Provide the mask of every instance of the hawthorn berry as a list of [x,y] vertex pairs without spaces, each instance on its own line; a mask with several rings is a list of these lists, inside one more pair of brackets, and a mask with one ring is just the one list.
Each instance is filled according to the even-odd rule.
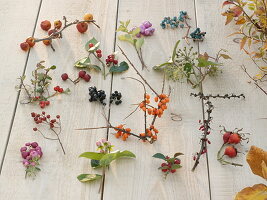
[[29,47],[33,47],[35,44],[34,38],[32,37],[30,37],[26,39],[26,41],[29,45]]
[[85,74],[83,77],[83,79],[87,82],[89,82],[91,78],[92,77],[88,74]]
[[28,51],[30,47],[28,43],[26,42],[24,42],[20,44],[21,49],[25,51]]
[[50,21],[46,20],[44,21],[42,21],[40,25],[43,30],[47,31],[51,28],[51,24]]
[[238,156],[237,155],[237,151],[235,147],[233,146],[227,146],[225,149],[224,155],[226,155],[231,158]]
[[79,32],[82,33],[86,32],[88,28],[88,24],[85,22],[81,22],[77,24],[76,27]]
[[61,76],[62,80],[65,81],[69,78],[67,73],[63,73]]

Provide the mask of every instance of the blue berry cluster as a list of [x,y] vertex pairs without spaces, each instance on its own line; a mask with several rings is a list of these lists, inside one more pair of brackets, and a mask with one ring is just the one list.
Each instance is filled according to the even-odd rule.
[[172,18],[168,17],[164,17],[164,18],[160,24],[160,26],[164,29],[168,27],[169,25],[172,29],[176,28],[181,27],[179,28],[184,28],[184,23],[185,19],[189,19],[188,15],[186,11],[180,11],[179,16],[180,17],[175,16]]
[[206,33],[207,32],[201,32],[200,28],[195,28],[197,29],[190,34],[190,35],[193,40],[203,40]]

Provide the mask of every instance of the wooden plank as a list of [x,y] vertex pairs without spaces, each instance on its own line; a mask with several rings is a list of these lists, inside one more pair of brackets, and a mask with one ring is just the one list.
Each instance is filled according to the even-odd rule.
[[[63,130],[61,137],[64,146],[66,150],[66,156],[62,154],[60,147],[57,142],[45,140],[39,135],[36,135],[32,130],[34,125],[30,116],[30,112],[40,112],[39,106],[25,105],[18,105],[18,107],[2,171],[0,193],[3,199],[86,199],[100,199],[100,195],[98,194],[99,182],[93,183],[89,185],[80,183],[76,178],[80,173],[89,173],[95,171],[90,168],[88,160],[77,157],[83,152],[96,150],[95,142],[100,139],[106,136],[106,130],[90,131],[84,132],[78,131],[74,131],[75,128],[94,127],[105,124],[105,121],[102,116],[102,107],[96,103],[89,103],[88,86],[95,86],[99,89],[110,91],[110,85],[111,81],[110,77],[104,81],[100,73],[92,72],[91,74],[92,78],[89,84],[83,81],[75,86],[68,82],[63,82],[59,76],[66,71],[72,77],[76,77],[78,72],[73,66],[75,61],[87,55],[84,49],[84,45],[93,35],[97,39],[102,42],[101,48],[104,55],[108,55],[113,51],[117,0],[102,0],[95,2],[89,0],[71,1],[58,0],[57,2],[50,0],[43,1],[36,31],[36,36],[41,36],[46,34],[39,27],[40,22],[46,19],[51,21],[61,19],[64,14],[69,21],[82,18],[84,14],[88,12],[93,13],[95,19],[101,28],[100,30],[91,24],[89,28],[89,33],[81,34],[77,31],[75,26],[67,29],[64,33],[62,40],[54,42],[55,52],[41,44],[37,44],[31,52],[27,66],[26,74],[28,77],[35,66],[40,60],[45,60],[47,66],[56,65],[57,69],[53,75],[54,78],[52,86],[60,85],[64,88],[70,87],[72,94],[68,96],[65,95],[51,100],[51,105],[44,110],[54,116],[57,114],[61,115]],[[34,181],[30,179],[24,179],[24,167],[22,166],[19,148],[28,141],[37,141],[42,147],[44,152],[44,156],[41,161],[41,171]],[[16,186],[16,192],[10,192],[13,191]],[[23,96],[19,98],[22,100]]]
[[210,137],[211,143],[209,150],[209,161],[211,188],[212,199],[220,200],[233,199],[236,193],[245,187],[253,185],[257,183],[262,183],[263,179],[252,174],[245,160],[245,155],[240,154],[235,161],[244,165],[244,167],[222,166],[216,159],[216,155],[218,150],[222,144],[222,137],[219,132],[219,125],[225,125],[230,130],[237,128],[244,128],[244,132],[250,132],[250,143],[243,146],[238,145],[238,150],[246,153],[249,149],[251,145],[256,145],[267,150],[266,140],[264,140],[266,127],[266,120],[260,118],[266,117],[267,107],[266,96],[259,90],[253,86],[248,84],[249,79],[241,69],[240,67],[243,63],[253,75],[257,73],[256,68],[245,54],[244,52],[240,52],[239,45],[233,42],[234,37],[225,37],[236,31],[237,27],[233,25],[224,26],[225,18],[219,14],[223,11],[221,7],[223,1],[214,1],[204,0],[202,1],[196,1],[196,5],[198,25],[203,31],[207,31],[206,40],[200,44],[200,51],[213,54],[221,48],[228,49],[230,54],[233,59],[226,62],[223,68],[223,73],[217,78],[204,83],[204,92],[209,93],[219,94],[232,93],[238,94],[243,92],[246,96],[246,100],[214,100],[215,109],[212,115],[214,119],[212,124],[213,132]]
[[[177,83],[172,83],[171,81],[166,83],[167,93],[169,85],[172,87],[171,102],[163,117],[156,122],[156,126],[160,132],[157,142],[152,145],[142,143],[131,136],[126,143],[116,139],[112,134],[113,130],[110,130],[109,139],[116,148],[123,150],[127,149],[135,153],[138,159],[134,160],[119,160],[112,164],[106,176],[105,184],[104,199],[177,199],[182,196],[185,199],[209,199],[208,177],[205,158],[201,159],[201,162],[197,170],[193,173],[191,170],[193,163],[192,155],[199,149],[198,121],[201,117],[201,103],[188,95],[193,91],[187,84]],[[149,67],[149,71],[142,71],[143,75],[156,91],[161,92],[163,75],[152,70],[151,67],[157,64],[163,63],[171,55],[175,42],[185,34],[185,30],[162,30],[159,24],[164,16],[177,16],[180,10],[186,10],[192,19],[191,24],[194,28],[195,23],[194,14],[194,1],[175,1],[169,0],[163,1],[130,1],[126,0],[119,3],[119,15],[118,20],[126,21],[128,19],[132,19],[131,26],[138,25],[143,21],[147,20],[151,21],[156,30],[154,36],[145,39],[144,49],[143,50],[146,63]],[[144,120],[143,112],[139,111],[126,120],[122,120],[136,107],[129,105],[141,102],[143,97],[142,85],[132,80],[121,80],[121,76],[114,76],[113,89],[122,92],[123,98],[123,104],[119,107],[115,106],[111,108],[111,123],[117,125],[121,123],[138,133],[143,132]],[[182,152],[186,155],[181,157],[183,166],[176,174],[170,175],[165,181],[161,172],[157,169],[160,165],[161,161],[152,157],[157,152],[172,155],[176,152]],[[129,57],[140,71],[141,66],[135,52],[131,46],[123,42],[118,41],[117,44],[123,48]],[[180,122],[175,122],[170,119],[170,113],[181,114],[183,120]],[[123,77],[129,76],[139,78],[131,68]],[[181,41],[181,48],[187,44],[183,41]],[[122,55],[119,59],[124,59]]]
[[19,46],[27,37],[32,35],[40,1],[31,0],[26,2],[20,1],[1,1],[0,4],[0,41],[2,48],[0,48],[1,71],[0,76],[0,88],[1,92],[0,107],[1,112],[0,115],[1,138],[0,145],[0,163],[2,160],[8,138],[9,132],[14,110],[17,100],[17,91],[14,89],[17,81],[16,78],[20,76],[23,72],[25,64],[27,58],[27,54],[22,51]]

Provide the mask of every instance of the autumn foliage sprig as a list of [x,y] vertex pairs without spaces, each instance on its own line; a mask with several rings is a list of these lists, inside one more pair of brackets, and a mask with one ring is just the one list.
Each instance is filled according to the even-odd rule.
[[[65,150],[59,136],[61,133],[62,129],[61,124],[60,115],[56,115],[56,118],[52,119],[51,120],[51,115],[47,114],[44,111],[40,114],[32,112],[31,115],[35,123],[35,124],[39,126],[38,128],[36,127],[33,128],[33,131],[40,133],[42,137],[48,140],[58,141],[64,154],[65,154]],[[42,126],[44,130],[45,129],[51,131],[51,133],[56,137],[45,136],[48,134],[44,134],[42,130],[41,129]]]
[[26,76],[24,75],[18,78],[20,80],[20,84],[15,87],[20,90],[24,90],[27,96],[27,99],[20,102],[25,104],[32,103],[39,103],[39,107],[43,108],[47,106],[51,104],[50,103],[49,99],[58,95],[63,94],[67,94],[70,92],[70,88],[64,89],[59,86],[54,87],[54,93],[51,94],[49,91],[49,87],[51,84],[52,78],[49,74],[50,71],[56,69],[56,66],[54,65],[50,67],[46,67],[43,65],[44,61],[40,61],[42,62],[37,63],[36,67],[32,72],[32,78],[30,81],[30,85],[25,83]]
[[77,30],[81,33],[82,33],[86,32],[88,28],[88,24],[93,24],[97,27],[100,28],[95,22],[95,20],[93,20],[93,15],[88,13],[84,15],[84,20],[76,20],[70,23],[68,23],[67,19],[64,15],[63,18],[63,24],[61,20],[56,20],[54,23],[54,28],[51,29],[51,22],[47,20],[42,21],[40,25],[41,29],[45,31],[48,31],[48,35],[41,39],[36,38],[32,37],[27,38],[25,42],[21,43],[20,46],[22,50],[27,51],[31,48],[37,43],[42,41],[44,45],[49,46],[51,47],[54,52],[55,50],[52,44],[52,40],[59,39],[63,38],[63,31],[69,27],[73,25],[76,25]]

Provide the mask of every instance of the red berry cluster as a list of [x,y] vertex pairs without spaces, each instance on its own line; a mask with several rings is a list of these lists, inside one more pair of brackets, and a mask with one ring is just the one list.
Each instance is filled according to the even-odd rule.
[[118,64],[118,60],[115,59],[115,55],[113,54],[110,55],[109,54],[106,60],[106,65],[109,66],[113,64],[113,65],[117,65]]
[[[98,49],[95,51],[98,58],[101,58],[102,56],[102,50]],[[90,48],[94,47],[94,44],[93,43],[89,43],[88,47],[89,45],[89,49]]]
[[[48,113],[46,116],[46,114],[44,111],[40,114],[39,114],[32,112],[31,115],[34,120],[35,123],[38,124],[44,123],[49,125],[51,129],[55,127],[55,125],[60,124],[60,115],[58,115],[57,114],[56,119],[51,119],[51,117]],[[39,130],[35,127],[35,128],[32,129],[35,131]]]
[[59,86],[55,86],[57,87],[54,87],[54,91],[58,92],[59,93],[63,93],[64,91],[64,89]]
[[65,81],[69,79],[69,80],[75,84],[77,84],[80,80],[81,79],[86,80],[84,81],[89,82],[91,78],[91,77],[90,75],[85,72],[87,71],[80,71],[78,74],[78,78],[77,78],[74,80],[70,79],[67,73],[63,73],[61,76],[62,80]]
[[175,165],[180,165],[181,161],[181,160],[177,158],[173,159],[169,159],[171,158],[168,156],[166,156],[166,162],[164,162],[161,164],[161,168],[162,172],[167,173],[175,173],[176,171],[177,170],[172,168],[173,166],[173,165],[177,164]]
[[45,108],[45,107],[50,105],[50,101],[41,101],[40,100],[39,105],[41,108]]

